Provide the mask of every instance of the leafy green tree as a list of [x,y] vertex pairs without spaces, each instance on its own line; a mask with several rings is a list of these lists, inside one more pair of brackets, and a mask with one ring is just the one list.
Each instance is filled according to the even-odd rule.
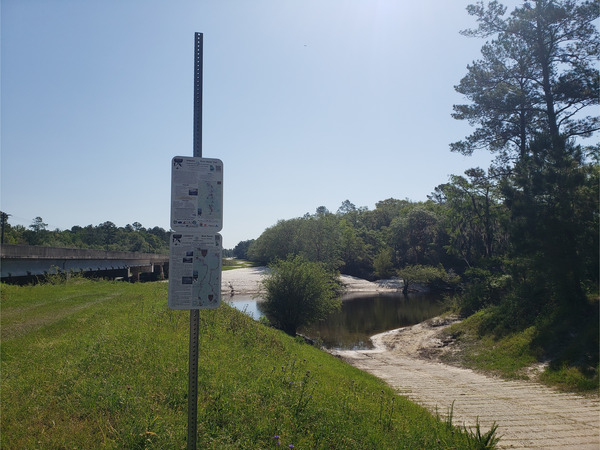
[[5,239],[4,243],[9,244],[17,244],[24,245],[28,244],[25,237],[26,233],[31,232],[22,225],[11,225],[7,223],[5,231]]
[[281,220],[275,225],[266,229],[248,248],[248,259],[263,264],[268,264],[273,261],[286,258],[288,254],[302,255],[310,261],[323,262],[333,269],[337,269],[341,264],[339,248],[339,241],[338,216],[331,213],[323,207],[319,207],[314,215],[307,214],[303,217],[287,220]]
[[342,273],[359,277],[368,278],[371,276],[371,269],[372,265],[369,248],[366,244],[356,228],[344,217],[338,222],[339,244],[339,255],[342,262],[340,268]]
[[377,202],[375,206],[375,210],[365,212],[364,223],[369,229],[376,230],[380,230],[383,228],[390,226],[391,222],[409,208],[411,207],[411,202],[408,200],[401,200],[390,198],[385,200]]
[[420,205],[411,208],[406,215],[395,218],[389,228],[391,234],[389,240],[396,252],[397,264],[401,266],[405,264],[436,264],[440,262],[440,254],[444,250],[437,244],[437,240],[440,228],[440,218],[432,211]]
[[288,220],[281,220],[271,227],[267,228],[248,248],[248,258],[252,261],[265,265],[278,259],[284,259],[290,254],[299,254],[298,240],[303,219],[297,218]]
[[446,229],[449,239],[448,251],[457,256],[469,267],[477,265],[498,255],[502,255],[506,249],[508,237],[503,225],[505,221],[506,209],[502,202],[498,186],[493,181],[482,169],[470,169],[465,172],[466,177],[458,176],[451,176],[449,183],[438,186],[430,197],[443,207],[446,217]]
[[376,255],[373,261],[374,275],[379,279],[386,279],[396,274],[395,273],[394,267],[392,259],[392,251],[390,247],[385,247]]
[[147,246],[146,242],[142,236],[138,233],[134,232],[129,232],[127,236],[125,244],[128,250],[134,252],[143,252],[147,250]]
[[114,240],[117,233],[117,227],[113,222],[107,221],[98,226],[104,242],[105,249],[108,250],[110,245]]
[[340,238],[338,224],[338,218],[323,207],[317,209],[316,215],[306,216],[301,220],[301,224],[297,238],[296,243],[297,253],[304,255],[309,261],[321,262],[333,269],[338,269],[342,263],[340,257],[339,242]]
[[270,265],[271,270],[265,277],[262,283],[265,294],[263,306],[266,315],[275,326],[290,335],[295,336],[299,328],[324,319],[332,312],[340,308],[341,304],[339,293],[340,288],[339,275],[335,272],[330,271],[324,264],[310,261],[301,256],[290,256],[284,260],[279,260]]
[[408,265],[398,271],[398,275],[403,281],[403,294],[408,295],[409,286],[416,283],[428,285],[430,287],[437,290],[457,286],[460,278],[452,272],[448,272],[440,265],[436,267],[432,266],[426,266],[418,264],[413,265]]
[[353,203],[348,200],[345,200],[338,209],[336,213],[337,216],[346,220],[358,231],[363,229],[367,229],[366,222],[367,217],[369,212],[367,207],[356,207]]
[[240,259],[248,259],[248,250],[250,246],[254,241],[253,238],[252,240],[248,240],[239,242],[234,248],[233,251],[233,256]]
[[1,229],[0,233],[1,233],[0,243],[4,244],[5,234],[5,230],[9,227],[8,223],[8,219],[10,215],[2,211],[0,211],[0,225]]

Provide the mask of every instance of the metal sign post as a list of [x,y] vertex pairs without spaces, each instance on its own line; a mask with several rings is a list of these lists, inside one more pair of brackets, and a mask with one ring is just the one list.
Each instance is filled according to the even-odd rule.
[[192,309],[190,312],[190,335],[189,340],[188,393],[188,425],[187,446],[188,450],[196,450],[197,446],[197,408],[198,386],[198,366],[199,324],[199,309]]
[[[190,321],[188,387],[188,429],[187,446],[188,450],[196,450],[197,446],[197,414],[198,380],[199,309],[190,309]],[[194,83],[193,150],[193,157],[202,157],[202,102],[203,68],[203,33],[195,33],[195,53],[194,76]]]
[[175,156],[171,163],[171,229],[169,267],[169,309],[190,309],[190,321],[188,387],[188,427],[187,446],[188,450],[196,450],[197,444],[198,355],[199,343],[199,309],[207,309],[219,307],[221,299],[222,240],[219,232],[223,225],[223,164],[220,159],[202,158],[202,81],[203,37],[202,33],[195,33],[193,145],[193,157]]
[[[189,360],[188,399],[188,431],[187,446],[188,450],[196,450],[197,446],[197,409],[198,387],[198,367],[199,327],[199,309],[190,309],[190,316]],[[196,32],[195,37],[194,91],[193,140],[193,157],[202,157],[202,99],[203,77],[203,34]]]
[[195,53],[194,76],[194,98],[193,133],[193,157],[202,157],[202,99],[203,77],[203,34],[197,32],[195,35]]

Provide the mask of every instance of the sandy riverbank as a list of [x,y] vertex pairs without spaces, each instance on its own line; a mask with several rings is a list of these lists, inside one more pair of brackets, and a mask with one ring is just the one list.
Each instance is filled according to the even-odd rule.
[[[260,291],[260,283],[264,275],[268,268],[264,267],[254,267],[250,268],[243,268],[224,271],[222,274],[222,294],[227,295],[234,294],[232,300],[235,300],[235,295],[257,295]],[[387,280],[380,280],[373,282],[343,274],[341,278],[346,288],[346,293],[361,293],[396,292],[402,290],[402,280],[396,278]]]

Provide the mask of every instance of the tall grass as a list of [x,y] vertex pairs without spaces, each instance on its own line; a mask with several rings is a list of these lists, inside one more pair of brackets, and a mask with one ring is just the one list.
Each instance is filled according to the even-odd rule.
[[[458,350],[442,356],[445,361],[488,372],[510,379],[533,379],[547,385],[557,387],[565,391],[593,394],[597,395],[599,391],[598,340],[598,314],[580,320],[577,332],[564,333],[557,327],[549,333],[547,327],[542,327],[537,323],[524,329],[501,333],[489,332],[489,323],[494,317],[494,308],[490,307],[477,312],[461,322],[453,325],[444,331],[448,335],[458,339]],[[545,367],[541,373],[528,370],[543,362]]]
[[[1,285],[1,393],[2,408],[0,445],[4,449],[45,448],[185,448],[187,432],[187,380],[189,313],[167,309],[167,283],[134,284],[77,280],[69,283],[20,287]],[[226,304],[217,309],[200,311],[198,448],[265,448],[292,445],[296,448],[477,448],[477,438],[467,430],[450,427],[420,407],[399,396],[379,380],[340,361],[326,353],[295,340],[282,333],[259,324]]]

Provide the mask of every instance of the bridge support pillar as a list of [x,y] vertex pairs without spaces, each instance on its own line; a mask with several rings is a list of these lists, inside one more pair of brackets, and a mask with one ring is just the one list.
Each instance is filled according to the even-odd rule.
[[164,280],[165,278],[164,269],[163,264],[156,264],[155,262],[154,266],[153,271],[155,275],[158,280]]
[[132,267],[134,268],[130,268],[131,275],[129,279],[133,282],[139,282],[140,280],[140,275],[141,271],[140,268],[136,267]]

